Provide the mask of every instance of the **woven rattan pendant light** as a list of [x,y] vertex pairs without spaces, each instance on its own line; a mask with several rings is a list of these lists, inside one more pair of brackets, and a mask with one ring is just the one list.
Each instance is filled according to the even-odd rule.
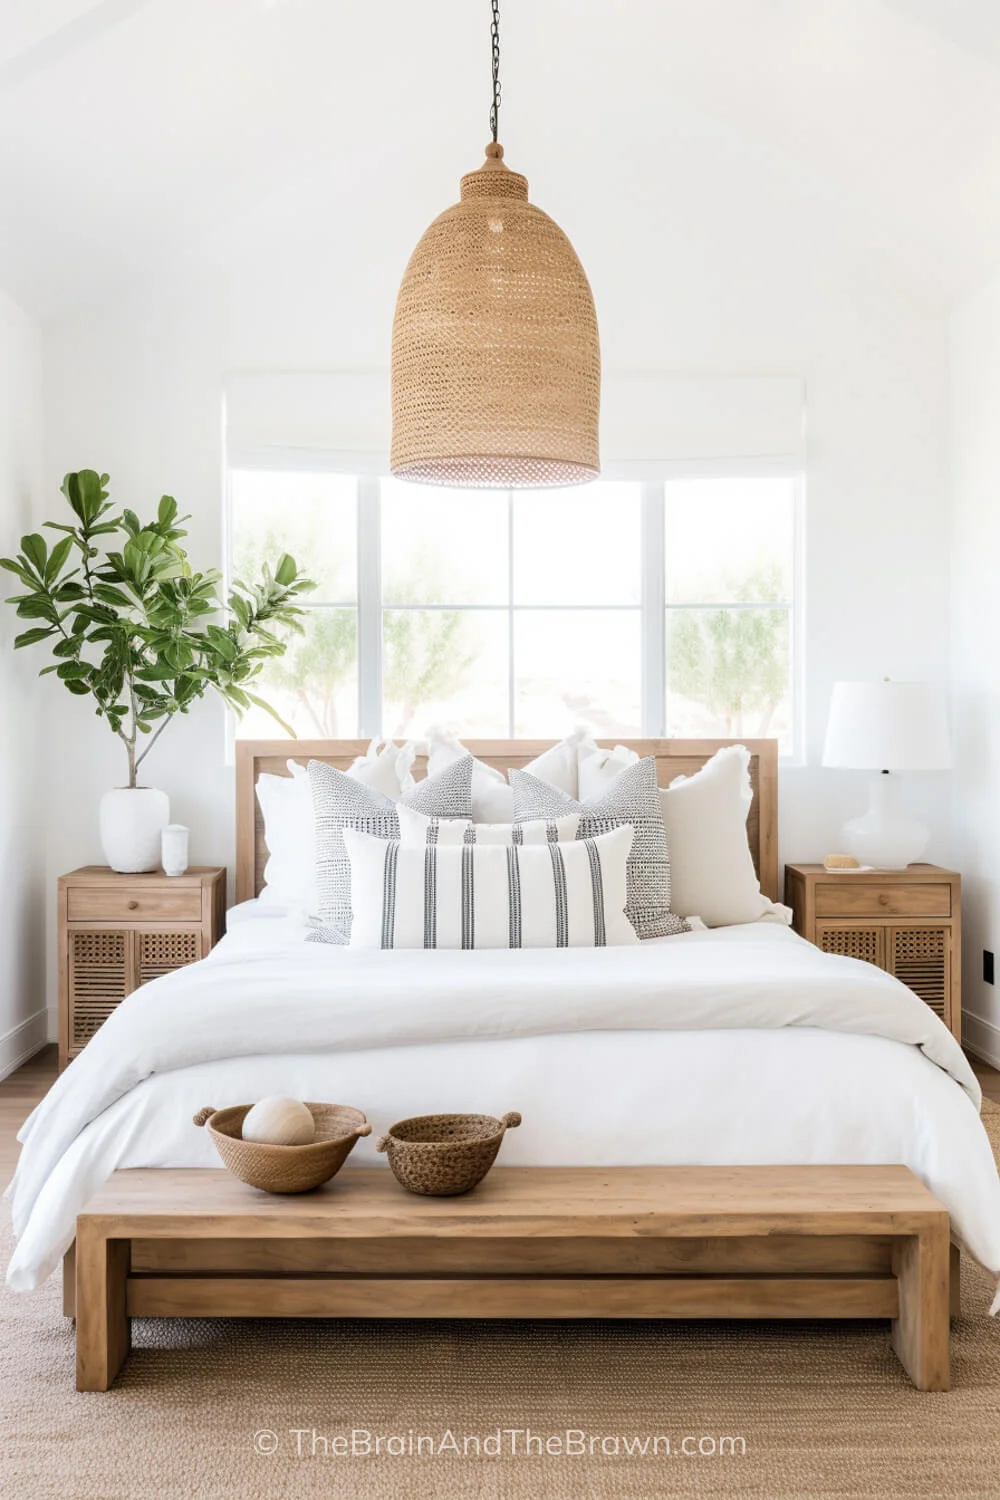
[[528,202],[528,180],[505,165],[496,132],[500,93],[498,0],[492,0],[493,93],[492,136],[483,166],[461,178],[461,199],[432,222],[410,257],[398,295],[392,336],[392,473],[403,479],[447,486],[517,488],[572,485],[593,480],[599,473],[600,352],[594,303],[587,277],[567,237],[550,217]]

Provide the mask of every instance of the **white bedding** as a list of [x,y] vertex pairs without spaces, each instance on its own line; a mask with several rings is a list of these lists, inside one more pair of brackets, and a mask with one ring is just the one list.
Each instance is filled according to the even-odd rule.
[[978,1111],[979,1087],[958,1045],[927,1007],[893,978],[865,964],[824,954],[775,923],[690,933],[623,949],[382,953],[304,943],[305,929],[291,918],[264,917],[250,904],[231,916],[231,931],[207,960],[150,984],[124,1002],[25,1124],[13,1204],[18,1245],[7,1274],[12,1288],[30,1290],[49,1274],[72,1239],[76,1212],[109,1173],[119,1167],[217,1165],[211,1142],[189,1120],[201,1105],[225,1106],[273,1092],[354,1104],[367,1111],[374,1135],[354,1148],[348,1167],[375,1160],[372,1142],[393,1119],[432,1110],[522,1111],[525,1126],[504,1141],[504,1161],[541,1164],[902,1162],[910,1166],[950,1208],[955,1234],[985,1266],[1000,1275],[1000,1185]]

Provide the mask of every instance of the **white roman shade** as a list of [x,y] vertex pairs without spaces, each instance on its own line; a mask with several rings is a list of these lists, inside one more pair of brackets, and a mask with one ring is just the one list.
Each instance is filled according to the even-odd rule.
[[[601,441],[603,478],[657,479],[670,472],[726,471],[745,474],[800,469],[804,456],[805,392],[802,380],[789,376],[700,376],[609,372],[603,378]],[[233,467],[324,468],[359,474],[389,473],[390,415],[388,371],[308,373],[238,373],[228,376],[225,388],[225,437],[228,463]]]

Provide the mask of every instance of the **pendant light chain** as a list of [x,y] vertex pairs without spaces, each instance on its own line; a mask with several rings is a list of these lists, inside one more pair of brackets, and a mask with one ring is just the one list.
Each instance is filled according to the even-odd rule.
[[500,52],[499,37],[499,0],[492,0],[491,48],[492,56],[492,72],[493,98],[490,113],[490,124],[493,143],[498,141],[498,115],[501,98],[501,85],[499,75]]
[[400,284],[393,323],[391,365],[392,438],[389,468],[398,479],[462,490],[561,487],[589,482],[599,475],[600,348],[593,296],[584,271],[566,235],[552,219],[529,201],[527,178],[505,165],[497,129],[501,101],[499,0],[490,0],[492,90],[489,139],[483,164],[460,178],[460,198],[432,221],[413,251]]

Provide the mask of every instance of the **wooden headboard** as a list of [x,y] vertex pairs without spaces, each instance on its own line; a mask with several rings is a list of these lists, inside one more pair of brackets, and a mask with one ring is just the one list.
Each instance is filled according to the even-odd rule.
[[[352,740],[283,740],[267,741],[236,741],[236,901],[244,901],[259,894],[263,886],[263,870],[267,855],[262,819],[254,790],[259,774],[288,775],[287,762],[292,759],[303,764],[317,759],[344,771],[368,749],[368,741]],[[723,746],[742,743],[750,750],[750,773],[754,796],[747,824],[750,847],[764,895],[778,900],[777,799],[777,740],[682,740],[639,739],[624,741],[597,741],[602,744],[624,743],[640,755],[656,757],[659,785],[666,786],[677,775],[694,773]],[[522,767],[539,756],[553,741],[505,740],[472,740],[465,742],[469,751],[481,760],[505,772],[510,767]],[[412,770],[419,780],[425,773],[425,757],[418,756]]]

